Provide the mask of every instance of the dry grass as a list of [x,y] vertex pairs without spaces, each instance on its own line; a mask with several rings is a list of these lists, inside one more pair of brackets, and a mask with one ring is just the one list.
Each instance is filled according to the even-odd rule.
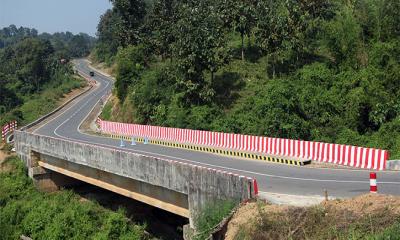
[[249,203],[238,211],[232,220],[229,224],[226,239],[236,240],[245,239],[322,239],[364,239],[368,236],[382,232],[385,229],[400,221],[400,197],[381,195],[372,195],[368,194],[351,199],[341,201],[339,200],[325,202],[312,207],[296,207],[269,205],[262,202]]

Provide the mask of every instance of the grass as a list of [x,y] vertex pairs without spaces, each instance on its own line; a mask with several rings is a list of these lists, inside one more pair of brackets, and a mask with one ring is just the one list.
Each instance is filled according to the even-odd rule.
[[78,195],[70,191],[62,191],[50,194],[37,191],[33,185],[32,181],[25,175],[25,171],[21,160],[15,157],[7,159],[5,163],[9,166],[7,171],[0,172],[0,240],[13,239],[18,239],[22,235],[28,236],[34,239],[144,239],[148,239],[145,230],[146,226],[135,224],[125,217],[125,213],[123,208],[116,212],[105,209],[95,202],[89,201],[81,201]]
[[228,201],[218,201],[207,206],[206,206],[196,218],[196,225],[197,235],[194,236],[194,239],[198,240],[202,240],[207,239],[216,226],[231,212],[235,205],[235,202],[227,200]]
[[66,76],[61,76],[56,80],[46,85],[42,86],[42,91],[34,94],[24,95],[26,96],[19,96],[23,99],[23,104],[9,112],[4,114],[5,115],[0,116],[0,125],[4,124],[11,120],[18,119],[19,126],[27,124],[48,113],[55,109],[59,103],[59,99],[74,89],[82,87],[86,85],[82,78],[75,77],[70,75]]
[[100,118],[104,120],[111,120],[112,112],[112,105],[113,105],[111,101],[108,101],[105,105],[100,115]]
[[400,216],[386,206],[382,206],[379,210],[373,212],[355,213],[350,210],[331,207],[320,205],[304,208],[296,207],[290,207],[283,211],[274,211],[265,207],[265,203],[258,203],[257,211],[259,214],[257,218],[250,219],[245,226],[241,226],[234,239],[237,240],[286,239],[313,239],[317,240],[334,239],[383,239],[400,239]]
[[22,113],[23,120],[21,124],[26,124],[31,122],[35,120],[41,116],[50,112],[56,108],[58,104],[59,99],[74,89],[82,87],[86,84],[81,78],[68,77],[63,80],[60,84],[54,85],[45,86],[43,91],[39,94],[32,95],[27,97],[25,97],[23,105],[18,108]]

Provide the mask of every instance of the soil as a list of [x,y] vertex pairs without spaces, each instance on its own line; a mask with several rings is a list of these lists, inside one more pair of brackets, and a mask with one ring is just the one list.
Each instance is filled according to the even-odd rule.
[[[341,200],[325,201],[316,206],[324,209],[326,216],[331,216],[332,220],[330,221],[343,221],[345,225],[351,223],[366,216],[375,215],[388,210],[392,216],[400,216],[400,197],[396,196],[377,194],[366,194],[349,199]],[[225,239],[230,240],[234,240],[236,235],[244,228],[250,229],[251,232],[258,231],[252,226],[261,216],[261,212],[268,213],[269,216],[284,216],[293,213],[294,207],[287,205],[276,205],[266,204],[259,201],[257,202],[251,202],[246,204],[239,208],[232,218],[228,225],[227,231],[225,235]],[[347,222],[340,218],[342,215],[337,213],[351,213],[351,217]]]
[[8,157],[13,156],[16,154],[14,153],[7,152],[3,150],[4,146],[4,143],[0,143],[0,172],[2,172],[10,170],[10,166],[8,166],[5,164],[3,164],[3,163]]

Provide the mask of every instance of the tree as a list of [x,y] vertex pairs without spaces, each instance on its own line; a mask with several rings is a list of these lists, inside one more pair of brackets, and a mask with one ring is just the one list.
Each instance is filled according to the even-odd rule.
[[177,10],[178,2],[175,0],[156,0],[153,4],[152,10],[149,14],[145,27],[146,36],[144,41],[149,41],[147,45],[154,49],[156,54],[160,55],[164,58],[172,56],[171,45],[175,40],[174,30],[177,19]]
[[240,34],[241,38],[241,57],[244,62],[244,36],[250,36],[252,28],[255,26],[256,18],[255,13],[257,1],[251,0],[238,1],[236,0],[224,0],[219,2],[218,6],[220,15],[224,22],[225,26],[232,28]]
[[174,54],[185,77],[184,81],[180,84],[185,94],[186,103],[198,103],[210,101],[213,95],[213,91],[205,81],[203,71],[210,71],[212,82],[214,74],[218,69],[226,60],[227,56],[226,49],[226,40],[222,22],[212,1],[202,1],[198,2],[193,0],[185,3],[181,3],[179,7],[179,15],[175,28],[175,33],[176,40],[173,45]]
[[97,28],[98,44],[95,51],[97,58],[101,61],[105,61],[116,54],[118,50],[118,47],[122,45],[123,41],[122,32],[122,20],[119,14],[114,10],[107,10],[107,12],[103,14],[100,18],[99,24],[98,24]]
[[134,46],[132,45],[122,49],[118,53],[116,58],[117,64],[117,76],[115,84],[117,95],[120,101],[123,103],[127,95],[129,87],[133,85],[139,81],[141,73],[143,72],[145,65],[145,57],[144,50],[143,46]]
[[142,0],[110,0],[114,7],[113,11],[116,11],[119,16],[121,16],[122,22],[122,27],[120,30],[122,34],[122,38],[121,40],[122,46],[126,46],[130,44],[137,44],[139,41],[139,30],[143,23],[146,12],[146,3]]
[[14,107],[18,105],[21,101],[13,91],[7,88],[7,84],[11,77],[4,74],[0,72],[0,113],[3,114],[8,111],[9,111]]
[[39,91],[42,83],[47,82],[50,78],[49,71],[46,67],[49,61],[50,56],[54,51],[52,46],[49,41],[40,40],[36,38],[27,38],[15,45],[13,49],[13,60],[11,63],[16,72],[15,72],[18,77],[22,83],[22,88],[28,92]]

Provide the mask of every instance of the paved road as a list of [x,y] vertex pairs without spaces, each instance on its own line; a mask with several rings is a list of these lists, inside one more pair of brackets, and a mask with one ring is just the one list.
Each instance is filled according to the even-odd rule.
[[[369,172],[361,170],[323,169],[319,168],[299,167],[268,163],[255,160],[246,160],[193,151],[171,148],[155,145],[147,145],[139,144],[135,146],[130,146],[128,142],[123,149],[133,152],[162,158],[182,161],[228,171],[256,178],[259,184],[260,191],[297,195],[322,195],[324,189],[327,189],[330,196],[339,197],[349,197],[369,192]],[[63,109],[62,113],[55,118],[34,131],[40,134],[72,140],[79,142],[88,143],[120,149],[118,140],[102,137],[89,135],[78,130],[79,126],[102,96],[112,89],[112,80],[96,71],[94,78],[99,85],[69,104]],[[399,172],[378,172],[378,184],[379,192],[400,195],[400,176]],[[82,73],[89,74],[90,69],[86,61],[82,60],[77,60],[76,68]]]

